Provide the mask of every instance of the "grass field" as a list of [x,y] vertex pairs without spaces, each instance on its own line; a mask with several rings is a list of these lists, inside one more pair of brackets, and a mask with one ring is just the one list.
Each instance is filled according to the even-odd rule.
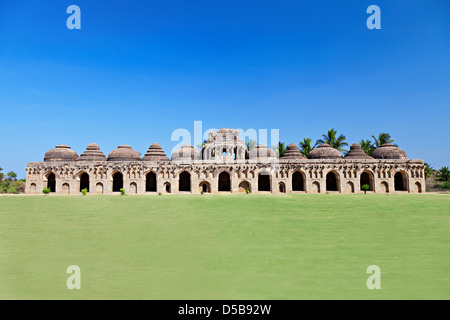
[[[330,194],[311,195],[174,195],[152,196],[0,196],[0,299],[450,299],[450,196],[435,194],[411,195],[346,195]],[[81,269],[81,290],[69,290],[66,286],[68,265],[78,265]],[[381,290],[367,290],[368,265],[378,265],[381,269]]]

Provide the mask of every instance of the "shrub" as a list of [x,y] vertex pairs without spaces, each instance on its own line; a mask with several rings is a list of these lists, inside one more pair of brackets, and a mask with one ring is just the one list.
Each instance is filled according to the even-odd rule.
[[364,192],[366,195],[366,193],[370,188],[371,187],[367,184],[365,184],[361,186],[361,188]]
[[44,188],[42,191],[43,194],[46,195],[50,194],[51,191],[50,188]]
[[18,186],[14,185],[12,185],[8,188],[7,193],[10,194],[19,194],[19,191]]
[[450,190],[450,182],[445,182],[439,185],[438,186],[439,189],[444,190]]
[[82,195],[85,196],[86,196],[86,195],[88,192],[87,188],[85,188],[81,190]]
[[8,179],[10,180],[6,180],[0,181],[0,193],[4,194],[7,193],[14,194],[23,193],[25,188],[25,183],[22,181]]
[[120,191],[120,193],[122,196],[127,194],[126,193],[126,192],[124,188],[121,188]]
[[10,182],[6,180],[5,180],[1,182],[0,183],[0,193],[8,193],[9,185],[10,187]]
[[161,191],[160,193],[159,191],[158,195],[162,195]]
[[249,188],[246,188],[246,194],[249,194],[250,192]]
[[199,193],[202,195],[205,193],[202,191]]

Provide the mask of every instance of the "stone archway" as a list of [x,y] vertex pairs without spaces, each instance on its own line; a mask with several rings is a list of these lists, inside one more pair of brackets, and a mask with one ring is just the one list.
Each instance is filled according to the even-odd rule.
[[420,182],[416,182],[415,185],[415,192],[418,193],[422,193],[422,186]]
[[30,188],[30,193],[32,194],[36,194],[36,185],[35,183],[31,183]]
[[130,183],[130,192],[128,193],[133,194],[137,194],[137,184],[135,182],[131,182],[133,183]]
[[48,174],[47,179],[47,188],[50,189],[50,192],[55,193],[56,191],[56,177],[54,173],[52,172]]
[[96,194],[103,194],[103,184],[101,183],[97,183],[96,186]]
[[231,190],[231,178],[229,173],[225,171],[224,171],[220,173],[218,179],[218,191],[221,192],[230,192]]
[[146,192],[156,192],[157,190],[157,183],[156,174],[153,172],[148,172],[146,176]]
[[389,191],[389,187],[387,182],[384,181],[380,183],[380,188],[379,193],[388,193]]
[[87,189],[88,193],[90,191],[89,186],[90,182],[89,175],[85,172],[83,172],[80,176],[80,187],[79,189],[80,193],[83,189]]
[[304,174],[299,171],[297,171],[292,174],[292,191],[304,191]]
[[360,190],[363,191],[362,186],[365,185],[369,185],[369,191],[373,191],[374,190],[373,185],[373,177],[372,173],[368,171],[364,171],[360,176]]
[[239,192],[242,193],[246,193],[247,191],[248,188],[250,194],[251,190],[250,185],[247,181],[242,181],[239,185]]
[[320,193],[320,183],[317,181],[316,181],[312,183],[312,188],[311,192],[314,193]]
[[179,191],[182,192],[190,192],[191,190],[191,176],[189,172],[183,171],[179,176]]
[[62,194],[66,194],[66,195],[70,194],[70,185],[68,183],[64,183],[62,186]]
[[122,173],[118,172],[115,172],[113,175],[113,186],[112,191],[115,192],[120,192],[120,188],[121,190],[123,187],[123,177]]
[[206,181],[204,181],[199,184],[199,192],[207,193],[211,193],[211,188],[210,184]]
[[338,180],[337,174],[333,171],[330,171],[326,176],[326,191],[339,191]]
[[349,193],[354,193],[354,186],[353,182],[349,181],[346,184],[346,192]]
[[280,182],[279,185],[279,192],[282,193],[286,193],[286,187],[284,183],[282,182]]
[[266,173],[268,172],[263,172],[258,175],[258,191],[266,191],[270,192],[271,190],[271,183],[270,174]]
[[407,191],[407,176],[405,172],[401,171],[398,172],[394,174],[394,187],[395,191]]
[[164,185],[164,189],[166,193],[171,193],[171,184],[169,182],[165,182]]

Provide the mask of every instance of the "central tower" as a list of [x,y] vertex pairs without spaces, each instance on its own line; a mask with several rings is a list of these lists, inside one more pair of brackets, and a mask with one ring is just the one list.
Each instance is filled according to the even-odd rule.
[[231,129],[223,128],[215,132],[210,131],[208,141],[203,145],[202,152],[203,160],[211,160],[217,163],[228,162],[232,162],[246,159],[246,154],[247,150],[244,141],[240,140],[239,137],[240,131],[236,129]]

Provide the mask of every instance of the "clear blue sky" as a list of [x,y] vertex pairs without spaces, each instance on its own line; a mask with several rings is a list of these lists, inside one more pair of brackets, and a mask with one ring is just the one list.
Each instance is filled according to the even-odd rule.
[[[380,0],[328,1],[203,0],[95,1],[78,0],[64,1],[16,1],[0,1],[0,103],[2,136],[0,140],[0,165],[5,171],[14,170],[23,178],[26,162],[42,161],[45,152],[58,144],[67,144],[80,154],[90,142],[97,142],[106,155],[119,144],[128,144],[143,154],[152,142],[159,142],[168,154],[177,143],[171,141],[171,132],[179,127],[193,130],[193,121],[202,120],[204,128],[280,129],[280,141],[297,143],[305,137],[317,139],[331,127],[346,135],[349,144],[388,131],[410,158],[423,159],[436,167],[449,165],[450,51],[450,1],[444,0],[384,1]],[[372,4],[381,6],[382,30],[368,30],[366,8]],[[73,3],[81,8],[81,30],[68,30],[66,8]]]

